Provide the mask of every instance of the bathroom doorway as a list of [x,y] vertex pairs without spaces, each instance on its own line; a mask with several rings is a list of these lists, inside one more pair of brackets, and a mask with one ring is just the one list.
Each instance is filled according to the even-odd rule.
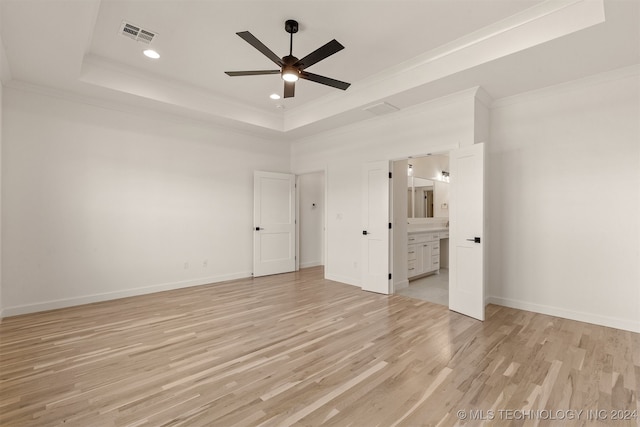
[[394,239],[394,272],[401,273],[394,283],[393,293],[431,302],[449,307],[449,215],[448,211],[449,201],[449,157],[447,153],[418,156],[393,162],[394,181],[393,202],[393,214],[396,227]]

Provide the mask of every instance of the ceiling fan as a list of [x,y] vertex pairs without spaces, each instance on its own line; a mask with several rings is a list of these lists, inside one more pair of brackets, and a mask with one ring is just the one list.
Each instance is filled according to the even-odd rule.
[[304,79],[336,88],[346,90],[351,84],[305,71],[305,69],[318,62],[336,53],[345,48],[338,41],[334,39],[301,59],[299,59],[292,55],[293,38],[293,34],[297,33],[299,28],[298,22],[294,20],[287,20],[285,23],[285,31],[290,34],[290,50],[289,55],[280,58],[248,31],[244,31],[235,33],[255,48],[280,67],[280,70],[232,71],[227,71],[226,74],[233,77],[238,76],[244,76],[274,74],[280,74],[284,82],[284,98],[294,97],[295,89],[295,82],[299,79]]

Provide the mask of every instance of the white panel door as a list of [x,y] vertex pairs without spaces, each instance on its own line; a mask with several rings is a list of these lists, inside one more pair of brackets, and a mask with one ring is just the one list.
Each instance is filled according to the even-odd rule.
[[484,227],[484,144],[473,144],[475,145],[454,150],[450,154],[450,256],[449,309],[483,321],[485,316],[484,289],[485,285],[484,266],[484,248],[485,244]]
[[362,280],[361,285],[363,290],[385,294],[389,294],[389,219],[390,204],[389,191],[389,162],[385,161],[366,163],[363,170],[363,223],[361,256]]
[[295,176],[290,174],[254,171],[254,242],[253,273],[255,277],[294,271],[295,267],[296,240],[295,233]]

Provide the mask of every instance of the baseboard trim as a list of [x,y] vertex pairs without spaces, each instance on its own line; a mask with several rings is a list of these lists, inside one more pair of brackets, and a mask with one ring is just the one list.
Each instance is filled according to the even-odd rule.
[[147,294],[215,283],[251,277],[251,272],[242,272],[225,275],[215,276],[196,279],[185,281],[160,284],[117,291],[82,296],[48,301],[37,303],[16,306],[4,307],[2,311],[3,317],[7,317],[44,311],[81,305]]
[[312,267],[321,266],[322,265],[321,261],[311,261],[309,262],[300,262],[299,267],[302,268],[308,268]]
[[409,280],[407,279],[394,283],[394,287],[393,291],[396,292],[399,290],[403,289],[408,288],[409,284]]
[[334,275],[329,273],[325,273],[325,277],[327,280],[331,280],[337,282],[354,286],[361,288],[361,284],[357,281],[352,278],[344,276]]
[[640,333],[640,322],[631,320],[611,317],[598,315],[591,313],[575,311],[553,306],[543,305],[519,300],[497,297],[493,296],[488,298],[490,303],[502,306],[548,315],[609,327],[633,332]]

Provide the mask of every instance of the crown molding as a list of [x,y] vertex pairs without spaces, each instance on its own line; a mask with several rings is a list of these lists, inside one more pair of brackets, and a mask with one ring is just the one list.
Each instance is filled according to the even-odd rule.
[[477,87],[476,88],[475,99],[479,102],[484,106],[488,108],[490,108],[493,102],[493,98],[483,87],[479,86]]
[[545,2],[469,34],[452,42],[418,56],[410,60],[391,67],[382,72],[353,84],[346,93],[328,95],[313,102],[287,110],[284,119],[284,132],[299,128],[321,120],[362,108],[362,106],[382,101],[391,96],[423,86],[457,73],[509,55],[592,26],[605,21],[604,8],[604,0],[556,0]]
[[370,116],[365,120],[363,120],[339,127],[330,129],[299,138],[294,141],[294,145],[300,143],[311,142],[316,140],[316,138],[329,138],[351,133],[370,126],[374,121],[377,125],[382,122],[397,120],[398,114],[404,115],[423,115],[426,111],[439,109],[455,103],[468,102],[470,112],[473,108],[473,101],[478,91],[478,87],[472,87],[441,97],[429,100],[400,110],[391,114],[380,116]]
[[86,54],[83,60],[80,78],[82,82],[171,105],[189,110],[193,110],[203,114],[241,122],[274,131],[283,132],[283,114],[253,107],[221,96],[203,88],[194,86],[174,79],[167,78],[113,61],[93,54]]
[[491,105],[492,110],[511,106],[516,104],[530,102],[552,96],[556,96],[560,93],[565,93],[610,82],[634,77],[640,81],[640,64],[635,64],[630,66],[604,72],[578,79],[534,90],[495,100]]
[[179,109],[166,110],[160,104],[153,105],[149,103],[143,105],[126,103],[119,100],[112,101],[99,96],[93,96],[82,93],[39,85],[14,79],[8,82],[4,87],[10,89],[36,94],[77,104],[82,104],[130,115],[136,115],[143,118],[167,121],[184,125],[196,126],[228,132],[236,133],[276,143],[290,143],[289,139],[283,137],[281,132],[263,130],[245,124],[219,120],[206,116],[201,116],[185,110]]

